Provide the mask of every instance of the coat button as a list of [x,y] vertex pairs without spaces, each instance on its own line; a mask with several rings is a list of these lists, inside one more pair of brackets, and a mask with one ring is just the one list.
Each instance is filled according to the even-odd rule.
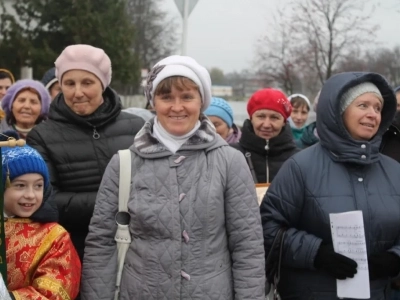
[[361,159],[366,159],[366,156],[365,155],[361,155]]
[[184,239],[185,243],[188,243],[190,238],[189,237],[189,236],[186,230],[183,230],[182,235],[182,236]]
[[359,177],[361,178],[358,178],[359,183],[360,182],[363,182],[363,178]]
[[364,145],[363,143],[361,146],[362,149],[365,149],[366,147],[365,143]]
[[186,195],[187,194],[181,193],[179,196],[179,202],[181,202],[184,198]]

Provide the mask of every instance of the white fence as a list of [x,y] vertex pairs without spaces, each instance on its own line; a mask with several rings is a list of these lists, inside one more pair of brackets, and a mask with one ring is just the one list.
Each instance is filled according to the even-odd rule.
[[124,108],[135,107],[141,108],[145,108],[146,103],[146,99],[144,95],[134,95],[124,96],[120,95],[121,101]]

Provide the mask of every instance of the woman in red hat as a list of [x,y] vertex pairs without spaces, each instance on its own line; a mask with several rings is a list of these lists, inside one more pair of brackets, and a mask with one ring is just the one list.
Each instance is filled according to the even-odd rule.
[[296,147],[291,131],[290,127],[286,122],[292,111],[292,107],[285,94],[276,89],[269,88],[256,91],[249,100],[247,105],[247,109],[250,119],[245,120],[242,130],[242,136],[238,143],[230,145],[244,154],[251,171],[255,183],[270,183],[277,173],[284,162],[295,153],[299,151]]

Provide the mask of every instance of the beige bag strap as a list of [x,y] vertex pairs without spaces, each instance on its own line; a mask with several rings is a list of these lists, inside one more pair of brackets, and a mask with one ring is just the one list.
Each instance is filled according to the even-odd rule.
[[124,150],[118,150],[119,158],[120,169],[119,176],[119,210],[116,216],[116,220],[118,228],[115,237],[115,241],[117,242],[118,260],[118,271],[116,281],[116,288],[114,300],[118,300],[120,291],[120,285],[124,263],[126,254],[128,250],[131,243],[131,236],[129,230],[129,226],[130,216],[128,212],[128,203],[130,196],[131,167],[131,151],[128,149]]

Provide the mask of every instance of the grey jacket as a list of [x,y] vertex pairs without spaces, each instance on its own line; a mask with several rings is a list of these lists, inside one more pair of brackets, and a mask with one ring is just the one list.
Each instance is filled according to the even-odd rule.
[[[132,168],[131,197],[128,207],[131,218],[130,227],[132,242],[126,257],[121,286],[121,299],[131,300],[166,299],[197,299],[201,300],[264,299],[264,287],[265,279],[263,242],[261,222],[254,185],[243,155],[232,148],[216,134],[207,118],[202,118],[200,128],[181,148],[177,153],[173,154],[152,136],[152,121],[148,121],[136,137],[132,148]],[[115,289],[117,254],[114,239],[116,229],[115,218],[118,208],[118,192],[119,158],[114,156],[106,170],[98,195],[86,242],[82,279],[81,299],[112,299]]]
[[[382,135],[393,119],[396,109],[396,99],[391,88],[381,75],[367,73],[344,73],[331,77],[325,84],[321,93],[317,114],[317,129],[321,139],[319,143],[296,154],[285,163],[272,183],[261,205],[261,211],[266,248],[268,252],[279,226],[289,227],[284,245],[284,255],[280,289],[282,299],[336,299],[336,280],[325,273],[314,269],[314,259],[322,241],[332,244],[329,218],[329,214],[357,210],[361,210],[363,214],[368,256],[372,254],[389,251],[400,256],[400,165],[390,158],[379,153],[379,147]],[[357,141],[351,138],[344,126],[340,112],[339,100],[345,89],[366,81],[374,83],[380,90],[384,98],[381,123],[377,134],[369,141]],[[389,282],[389,278],[370,281],[371,299],[384,299],[385,288]]]

